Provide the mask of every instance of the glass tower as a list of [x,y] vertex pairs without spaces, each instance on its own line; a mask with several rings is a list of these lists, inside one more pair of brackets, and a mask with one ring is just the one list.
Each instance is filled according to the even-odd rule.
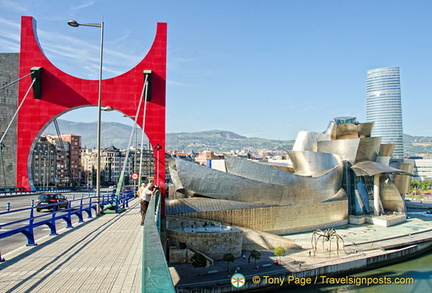
[[367,122],[374,122],[372,136],[377,137],[382,137],[382,144],[393,143],[395,144],[393,155],[394,159],[404,159],[403,142],[402,109],[401,104],[400,77],[398,67],[385,67],[369,70],[367,73],[367,101],[366,118]]

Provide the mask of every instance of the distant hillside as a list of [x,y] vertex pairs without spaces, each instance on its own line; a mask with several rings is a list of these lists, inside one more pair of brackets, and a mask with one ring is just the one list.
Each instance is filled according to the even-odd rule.
[[[236,150],[245,150],[253,153],[258,150],[265,150],[282,151],[291,150],[295,140],[284,141],[280,140],[272,140],[260,138],[249,138],[229,131],[217,130],[212,130],[208,131],[196,132],[188,133],[184,132],[180,133],[168,133],[166,137],[167,139],[167,151],[175,150],[189,152],[200,152],[206,150],[210,150],[218,152]],[[107,147],[113,145],[119,148],[126,148],[133,127],[124,124],[111,122],[104,122],[102,125],[102,138],[101,143],[102,147]],[[61,133],[74,133],[82,137],[82,146],[88,148],[92,148],[96,147],[96,132],[97,122],[90,123],[74,122],[63,120],[58,120]],[[418,136],[411,136],[404,133],[404,142],[405,156],[412,156],[422,154],[432,154],[432,137]],[[50,125],[45,132],[52,134],[56,134],[54,126]],[[133,138],[133,144],[140,143],[141,139],[140,134]],[[149,144],[145,138],[145,144]]]
[[[101,129],[101,147],[108,147],[113,145],[119,148],[126,148],[128,143],[132,127],[124,124],[112,122],[103,122]],[[95,148],[97,144],[96,134],[97,132],[97,123],[95,122],[88,123],[78,122],[74,122],[63,120],[58,120],[58,122],[61,133],[65,134],[70,133],[74,133],[82,137],[82,147],[89,148]],[[52,123],[45,131],[45,133],[56,135],[55,127]],[[137,133],[137,140],[139,144],[141,141],[141,135]],[[132,139],[135,145],[135,135]],[[148,143],[146,137],[144,144]]]
[[404,143],[419,143],[428,142],[432,142],[432,137],[422,136],[412,136],[405,134],[404,135]]
[[404,137],[404,150],[405,156],[412,156],[421,155],[432,154],[432,137],[420,136],[410,136],[405,134]]
[[[279,150],[288,150],[292,149],[293,141],[287,141],[271,140],[259,138],[248,138],[229,131],[215,130],[190,133],[168,133],[166,137],[167,139],[167,151],[175,150],[189,152],[200,152],[206,150],[220,151],[245,150],[252,151],[256,149]],[[104,122],[102,126],[101,146],[106,147],[113,145],[119,148],[126,148],[128,143],[132,127],[120,123]],[[62,134],[70,133],[74,133],[82,137],[82,146],[88,148],[92,148],[96,147],[96,132],[97,122],[90,123],[74,122],[63,120],[58,120],[60,130]],[[56,135],[55,126],[51,124],[45,131],[45,133]],[[139,145],[141,139],[140,134],[133,138],[133,145],[136,140]],[[145,137],[145,144],[148,143]]]
[[259,138],[248,138],[229,131],[216,130],[207,131],[190,133],[171,133],[167,134],[167,148],[170,150],[177,150],[189,152],[200,152],[206,150],[210,150],[218,152],[237,150],[245,150],[253,152],[259,149],[275,150],[288,150],[292,149],[293,141],[271,140]]

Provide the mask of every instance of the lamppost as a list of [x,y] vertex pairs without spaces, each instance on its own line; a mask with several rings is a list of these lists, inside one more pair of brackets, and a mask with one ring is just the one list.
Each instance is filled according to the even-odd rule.
[[43,162],[44,166],[43,177],[43,189],[45,190],[49,189],[47,187],[47,181],[48,183],[47,176],[47,160],[46,151],[44,151],[44,155],[42,155]]
[[112,157],[108,157],[107,159],[108,163],[108,184],[112,185],[111,179],[112,175],[112,163],[113,159]]
[[101,177],[100,179],[101,173],[100,167],[101,163],[101,115],[102,81],[103,56],[103,49],[104,27],[104,22],[96,23],[89,23],[81,24],[74,20],[70,20],[67,24],[73,27],[86,26],[93,27],[97,27],[101,29],[100,40],[100,57],[99,76],[98,99],[98,107],[97,136],[97,152],[96,175],[96,191],[97,201],[96,212],[97,216],[100,216],[101,212],[100,200],[101,196],[100,191],[101,184],[100,183]]
[[162,148],[162,146],[158,143],[153,149],[157,151],[156,158],[154,161],[156,174],[155,173],[155,177],[157,174],[157,178],[154,178],[157,185],[158,186],[160,186],[160,178],[159,174],[160,172],[159,168],[160,156],[160,151]]

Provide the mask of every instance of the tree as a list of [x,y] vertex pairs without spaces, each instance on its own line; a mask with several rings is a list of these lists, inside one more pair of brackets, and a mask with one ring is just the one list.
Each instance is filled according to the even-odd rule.
[[279,261],[281,264],[281,257],[285,255],[286,251],[283,247],[280,246],[274,249],[274,254],[275,256],[279,256]]
[[233,254],[231,253],[227,253],[223,255],[223,261],[227,262],[227,271],[230,271],[229,264],[230,262],[234,262],[235,258]]
[[257,250],[253,249],[255,250],[253,250],[250,252],[250,256],[249,257],[254,259],[255,261],[255,267],[256,265],[256,261],[260,259],[261,255],[261,253]]
[[198,253],[194,253],[191,258],[191,262],[194,267],[194,268],[201,267],[205,267],[207,265],[207,261],[205,257],[202,254]]
[[412,192],[416,190],[420,187],[420,181],[418,180],[412,180],[410,186],[411,184],[410,188],[410,192]]
[[412,180],[410,183],[410,192],[414,192],[416,194],[420,194],[430,192],[430,190],[432,186],[432,180],[418,181],[420,180]]

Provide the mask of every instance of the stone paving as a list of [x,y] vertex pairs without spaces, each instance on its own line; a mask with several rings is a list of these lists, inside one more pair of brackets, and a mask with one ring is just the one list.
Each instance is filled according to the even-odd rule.
[[75,224],[75,228],[60,231],[58,236],[48,236],[37,240],[38,245],[31,247],[23,247],[5,255],[6,262],[0,263],[0,292],[93,292],[141,292],[141,280],[143,229],[140,225],[139,200],[133,199],[126,211],[119,214],[107,214],[91,219],[87,219],[85,223]]

